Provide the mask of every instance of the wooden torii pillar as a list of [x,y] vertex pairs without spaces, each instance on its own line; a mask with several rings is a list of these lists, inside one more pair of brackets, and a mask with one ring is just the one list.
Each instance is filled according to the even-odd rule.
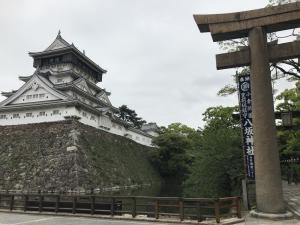
[[200,32],[210,32],[214,42],[246,37],[249,37],[249,47],[240,51],[216,55],[217,69],[233,68],[243,66],[250,66],[250,75],[252,90],[252,108],[253,120],[256,188],[257,212],[263,214],[271,214],[283,215],[286,211],[283,199],[279,155],[277,145],[275,125],[274,108],[271,81],[271,75],[269,63],[277,62],[281,60],[300,57],[300,41],[293,42],[275,45],[268,45],[266,34],[272,32],[285,30],[300,27],[300,2],[297,2],[284,5],[248,11],[226,14],[204,15],[194,15],[194,18],[199,28]]

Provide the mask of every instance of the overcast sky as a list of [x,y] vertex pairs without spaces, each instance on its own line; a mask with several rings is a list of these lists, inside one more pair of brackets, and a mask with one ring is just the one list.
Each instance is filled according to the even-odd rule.
[[31,75],[34,71],[32,59],[28,55],[28,51],[42,51],[52,43],[60,28],[63,38],[70,43],[74,43],[80,50],[85,50],[87,56],[108,71],[99,85],[112,93],[111,100],[114,106],[126,104],[146,120],[156,122],[160,125],[167,125],[173,122],[180,122],[196,128],[201,125],[202,114],[207,107],[219,105],[232,105],[237,104],[237,97],[217,97],[216,92],[226,84],[231,83],[234,70],[217,71],[215,65],[215,54],[221,52],[216,43],[213,42],[209,34],[200,34],[192,16],[194,14],[223,13],[264,7],[268,2],[264,0],[140,0],[15,0],[0,0],[0,26],[1,30],[0,43],[0,91],[8,91],[19,88],[23,83],[17,80],[19,75]]

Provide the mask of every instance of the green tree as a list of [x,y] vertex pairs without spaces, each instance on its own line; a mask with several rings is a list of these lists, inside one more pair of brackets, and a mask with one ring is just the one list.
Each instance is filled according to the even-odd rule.
[[[281,160],[295,158],[300,158],[300,130],[296,128],[297,129],[289,128],[285,128],[283,129],[278,129],[277,135],[278,137],[279,148]],[[276,101],[281,101],[277,105],[276,109],[281,112],[296,111],[300,111],[300,80],[296,84],[295,88],[285,90],[276,97]],[[288,164],[282,164],[281,167],[283,175],[288,176],[288,172],[291,169],[300,175],[300,164],[290,163]],[[299,128],[300,126],[300,118],[293,118],[293,125]]]
[[[280,130],[278,133],[279,141],[281,156],[284,157],[296,156],[300,157],[300,130],[287,129],[285,130]],[[282,112],[295,111],[300,111],[300,81],[298,81],[295,86],[295,88],[287,89],[280,93],[276,98],[276,99],[281,102],[277,104],[276,108],[277,110]],[[292,123],[296,126],[300,126],[300,119],[298,118],[294,118]]]
[[152,161],[155,166],[159,171],[165,182],[162,187],[161,194],[171,196],[178,196],[182,194],[182,184],[188,175],[190,170],[190,166],[193,160],[196,156],[197,152],[198,143],[200,135],[198,131],[183,124],[179,123],[174,123],[166,127],[162,127],[159,136],[154,139],[154,144],[159,148],[152,149],[150,154]]
[[[290,59],[292,60],[285,60],[275,63],[270,64],[270,68],[273,81],[285,77],[290,81],[300,80],[300,74],[299,61]],[[219,42],[220,49],[230,52],[237,51],[242,49],[248,47],[249,43],[248,42],[248,38],[240,38],[242,39],[237,39]],[[218,93],[219,96],[227,96],[232,94],[237,91],[236,84],[236,77],[245,73],[249,73],[249,67],[243,67],[236,70],[236,74],[233,77],[233,84],[228,84],[223,87]],[[290,33],[286,35],[281,36],[275,33],[268,34],[268,42],[275,44],[279,42],[279,40],[286,39],[286,38],[294,40],[299,40],[300,36],[299,29],[295,29]],[[295,0],[269,0],[266,7],[274,6],[279,5],[295,2]]]
[[130,124],[136,128],[140,129],[142,125],[146,123],[147,122],[140,117],[138,117],[137,113],[133,110],[129,108],[128,107],[127,105],[123,105],[119,107],[119,113],[117,113],[117,116],[121,119],[125,121]]
[[186,196],[197,197],[216,197],[229,196],[240,190],[240,180],[244,177],[243,168],[243,151],[241,145],[241,133],[238,121],[235,121],[232,117],[232,113],[238,109],[235,107],[224,107],[220,106],[208,108],[204,114],[204,120],[206,124],[201,132],[199,153],[196,157],[191,167],[190,174],[184,185],[184,193]]
[[159,148],[152,150],[152,160],[158,169],[161,175],[165,178],[175,177],[180,183],[188,173],[189,164],[192,159],[195,144],[194,143],[198,134],[196,130],[185,125],[178,123],[174,123],[165,128],[166,127],[161,128],[160,135],[153,140],[153,143]]

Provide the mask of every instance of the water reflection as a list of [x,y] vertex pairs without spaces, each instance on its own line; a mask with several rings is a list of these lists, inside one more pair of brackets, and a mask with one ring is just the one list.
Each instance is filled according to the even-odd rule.
[[182,190],[181,186],[173,182],[165,182],[161,184],[157,183],[143,186],[135,188],[127,189],[122,189],[111,191],[107,191],[99,193],[100,195],[119,196],[139,196],[160,197],[182,197]]

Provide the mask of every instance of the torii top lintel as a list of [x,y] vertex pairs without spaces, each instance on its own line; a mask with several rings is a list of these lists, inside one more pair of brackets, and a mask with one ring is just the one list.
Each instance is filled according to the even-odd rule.
[[238,38],[247,37],[250,30],[255,27],[263,27],[268,33],[273,32],[296,28],[300,26],[300,2],[291,3],[277,6],[270,7],[254,10],[233,13],[221,14],[199,15],[194,15],[194,18],[199,28],[200,32],[211,32],[212,37],[214,41],[221,41]]

